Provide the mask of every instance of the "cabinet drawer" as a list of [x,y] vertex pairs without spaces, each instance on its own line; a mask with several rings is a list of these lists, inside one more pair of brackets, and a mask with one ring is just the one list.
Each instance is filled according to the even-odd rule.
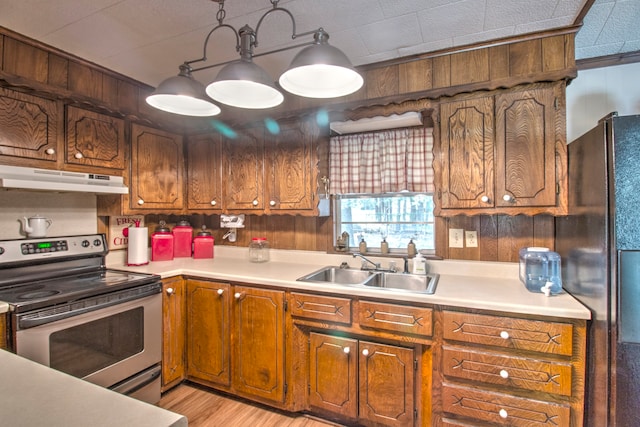
[[569,363],[545,361],[502,355],[486,352],[473,351],[450,347],[443,347],[443,371],[446,376],[458,378],[489,384],[513,387],[526,390],[546,392],[567,396],[571,396],[572,376],[572,369]]
[[379,329],[413,334],[427,336],[431,336],[433,332],[432,320],[433,310],[429,308],[414,307],[366,301],[359,301],[358,321],[362,327]]
[[290,303],[291,313],[294,316],[317,320],[321,320],[347,324],[351,324],[351,299],[345,298],[297,293],[291,293]]
[[516,397],[503,394],[449,385],[444,385],[442,392],[443,406],[445,413],[466,417],[479,421],[483,421],[493,425],[523,427],[570,427],[570,406],[554,403]]
[[569,324],[484,315],[478,315],[456,312],[444,311],[443,318],[444,339],[487,345],[570,356],[572,352],[573,325]]

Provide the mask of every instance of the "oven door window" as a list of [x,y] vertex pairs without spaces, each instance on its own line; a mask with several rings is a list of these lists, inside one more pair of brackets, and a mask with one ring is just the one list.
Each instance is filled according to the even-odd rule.
[[50,366],[55,369],[81,378],[128,358],[143,351],[144,347],[144,311],[143,306],[56,332],[50,335]]

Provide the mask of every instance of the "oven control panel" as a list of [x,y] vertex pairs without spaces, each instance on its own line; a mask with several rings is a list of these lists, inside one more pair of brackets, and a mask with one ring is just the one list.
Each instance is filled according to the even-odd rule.
[[0,241],[0,265],[9,263],[47,258],[58,258],[84,256],[105,256],[108,252],[105,236],[104,234],[94,234],[90,235],[84,235],[30,239],[10,240]]

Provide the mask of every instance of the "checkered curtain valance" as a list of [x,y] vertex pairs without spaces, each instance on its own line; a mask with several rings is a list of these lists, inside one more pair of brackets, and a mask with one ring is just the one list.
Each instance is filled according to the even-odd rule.
[[330,186],[332,194],[363,194],[407,191],[414,192],[434,192],[432,161],[433,136],[431,128],[414,127],[333,137],[330,140]]

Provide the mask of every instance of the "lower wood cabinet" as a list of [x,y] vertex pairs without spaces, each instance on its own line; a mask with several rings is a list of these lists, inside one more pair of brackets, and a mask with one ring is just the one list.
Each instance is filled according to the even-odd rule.
[[363,425],[390,426],[412,426],[414,421],[415,407],[415,376],[414,372],[415,358],[414,349],[322,334],[310,333],[310,384],[309,405],[321,413],[331,413]]
[[231,286],[226,283],[200,280],[187,279],[187,374],[190,379],[207,381],[207,382],[226,386],[230,385],[230,292]]
[[0,314],[0,349],[7,349],[8,347],[7,336],[7,327],[6,314]]
[[185,311],[186,307],[185,290],[185,285],[184,281],[180,276],[175,278],[165,279],[162,284],[163,290],[163,335],[162,376],[162,387],[163,391],[168,389],[178,384],[185,379],[185,335],[186,331],[185,326]]
[[442,314],[443,342],[441,348],[441,371],[443,378],[441,386],[441,401],[443,418],[437,425],[447,426],[488,425],[524,427],[582,427],[584,406],[585,356],[585,321],[545,320],[444,310]]
[[233,286],[227,283],[203,280],[187,279],[187,376],[191,380],[247,397],[278,404],[283,404],[286,391],[284,345],[284,292],[243,286]]
[[233,359],[234,363],[233,374],[233,388],[243,394],[280,403],[284,402],[286,389],[285,374],[284,341],[285,337],[284,300],[285,293],[281,291],[239,286],[235,286],[232,305],[233,317]]

